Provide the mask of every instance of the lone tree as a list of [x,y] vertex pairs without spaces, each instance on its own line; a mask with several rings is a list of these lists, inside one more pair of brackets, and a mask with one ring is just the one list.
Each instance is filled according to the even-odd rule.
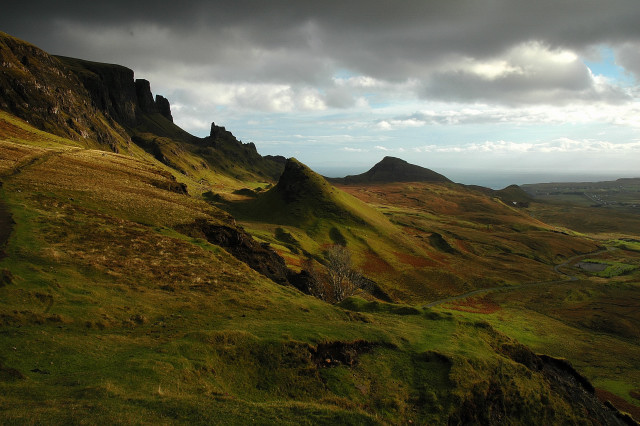
[[341,245],[331,245],[325,252],[326,265],[325,266],[335,301],[339,302],[349,296],[353,295],[356,290],[364,286],[368,281],[356,270],[352,267],[351,255],[348,249]]

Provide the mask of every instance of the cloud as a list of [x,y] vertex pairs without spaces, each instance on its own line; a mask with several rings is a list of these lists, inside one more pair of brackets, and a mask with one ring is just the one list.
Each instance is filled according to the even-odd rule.
[[636,41],[634,42],[628,42],[618,46],[615,52],[616,62],[623,67],[628,72],[634,75],[637,81],[640,81],[640,41]]
[[503,141],[487,141],[480,143],[473,143],[462,145],[443,146],[433,145],[426,145],[414,148],[413,151],[423,153],[515,153],[519,154],[524,153],[580,153],[589,152],[640,153],[640,141],[635,141],[624,143],[614,143],[606,141],[592,140],[588,139],[578,140],[563,137],[550,141],[523,142]]
[[515,46],[495,57],[484,61],[468,57],[454,58],[440,70],[429,77],[423,91],[423,97],[460,101],[477,101],[522,104],[543,104],[562,105],[574,102],[592,101],[601,101],[611,103],[619,103],[631,100],[631,96],[603,79],[598,79],[593,76],[587,66],[572,51],[564,49],[553,49],[534,40]]
[[391,118],[380,118],[373,123],[374,128],[387,131],[428,126],[498,125],[516,125],[565,124],[584,125],[597,123],[640,128],[640,105],[636,103],[620,104],[611,105],[606,102],[594,102],[555,106],[543,105],[526,105],[515,109],[504,105],[486,104],[443,103],[433,103],[431,108],[417,111],[409,114],[397,115]]
[[[150,79],[153,91],[170,99],[176,123],[195,133],[205,135],[212,120],[241,135],[266,146],[314,148],[317,157],[325,146],[334,162],[336,149],[344,147],[373,155],[382,151],[397,152],[430,140],[443,144],[456,140],[459,144],[421,146],[427,153],[442,150],[477,153],[578,152],[635,149],[628,139],[640,129],[640,88],[628,82],[593,74],[582,60],[603,45],[614,53],[616,63],[638,79],[640,72],[640,10],[636,0],[582,0],[509,0],[403,1],[327,0],[323,2],[188,0],[158,4],[149,0],[96,2],[28,0],[4,4],[0,16],[0,29],[57,54],[120,64],[133,68],[138,78]],[[621,145],[581,138],[589,131],[567,132],[567,126],[597,127]],[[532,139],[552,142],[508,142],[534,127],[541,130]],[[467,144],[474,137],[494,141]]]
[[[190,0],[162,5],[146,0],[133,3],[115,0],[110,2],[44,1],[13,2],[4,6],[0,22],[2,28],[56,53],[120,63],[144,72],[166,68],[169,73],[176,63],[195,70],[193,80],[229,83],[278,84],[303,87],[382,90],[395,82],[426,81],[425,95],[456,99],[500,99],[503,92],[508,101],[550,102],[577,91],[585,98],[602,94],[588,89],[593,85],[587,72],[574,57],[594,44],[606,43],[617,46],[640,42],[640,10],[634,0],[610,0],[605,9],[599,1],[569,1],[541,0],[534,2],[503,0],[440,2],[419,0],[370,2],[365,0],[312,2],[240,0],[234,2]],[[332,81],[337,70],[347,70],[355,75],[341,86]],[[621,62],[636,70],[630,49],[621,47]],[[328,102],[334,106],[353,106],[347,96],[339,99],[334,94]],[[452,57],[460,60],[451,68]]]

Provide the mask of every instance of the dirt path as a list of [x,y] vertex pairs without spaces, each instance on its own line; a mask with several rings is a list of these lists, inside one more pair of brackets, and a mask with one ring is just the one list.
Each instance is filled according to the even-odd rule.
[[[0,260],[7,256],[4,250],[6,244],[13,230],[15,223],[4,198],[0,197]],[[12,168],[0,174],[0,188],[1,188],[5,180],[19,174],[24,169],[43,162],[55,155],[61,154],[60,152],[54,151],[49,151],[41,154],[30,156],[20,162]]]
[[[10,236],[13,229],[14,222],[7,206],[3,198],[0,196],[0,259],[4,258],[6,255],[4,248]],[[0,180],[0,186],[3,184]]]
[[431,302],[423,306],[423,308],[428,308],[477,295],[495,291],[509,291],[523,288],[546,285],[578,280],[578,277],[566,273],[560,270],[560,269],[581,258],[600,254],[609,251],[616,250],[616,248],[609,248],[574,256],[568,259],[564,262],[553,267],[554,271],[559,274],[563,275],[568,278],[563,279],[519,284],[511,286],[503,286],[479,289],[459,295]]

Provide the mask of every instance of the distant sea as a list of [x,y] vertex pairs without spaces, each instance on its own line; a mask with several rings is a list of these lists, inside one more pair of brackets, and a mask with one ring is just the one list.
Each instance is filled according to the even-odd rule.
[[[626,173],[617,174],[613,172],[609,173],[549,172],[550,173],[541,172],[497,171],[458,169],[448,169],[442,168],[435,171],[444,175],[455,182],[470,185],[477,185],[495,189],[501,189],[513,184],[521,185],[526,184],[557,182],[588,182],[611,181],[621,178],[640,177],[640,172],[634,175]],[[313,168],[317,172],[328,177],[341,177],[363,173],[370,167],[350,167],[326,166]]]
[[513,184],[519,185],[528,184],[558,182],[589,182],[612,181],[622,178],[636,177],[640,177],[640,173],[635,175],[607,173],[577,173],[573,172],[561,173],[525,172],[497,172],[458,170],[445,171],[447,170],[440,172],[455,182],[472,185],[478,185],[495,189],[501,189]]

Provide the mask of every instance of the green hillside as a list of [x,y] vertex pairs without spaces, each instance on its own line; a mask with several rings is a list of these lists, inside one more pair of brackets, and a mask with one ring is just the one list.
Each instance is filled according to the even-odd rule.
[[[200,217],[232,228],[232,220],[222,212],[171,188],[173,180],[150,163],[119,155],[77,148],[22,124],[24,141],[0,141],[4,199],[15,223],[0,266],[4,279],[0,289],[1,349],[0,378],[2,417],[5,422],[88,423],[189,422],[243,423],[249,419],[270,423],[397,423],[492,422],[505,416],[523,422],[583,422],[616,418],[600,406],[594,396],[587,402],[574,400],[568,389],[585,392],[569,382],[575,373],[555,361],[539,358],[485,323],[435,310],[368,307],[355,299],[344,309],[304,295],[292,288],[275,284],[210,242],[179,233],[180,225]],[[25,138],[34,133],[45,139],[33,142]]]
[[[540,204],[513,187],[494,192],[457,185],[429,170],[430,179],[411,180],[426,173],[399,159],[383,159],[384,179],[348,184],[328,181],[297,160],[260,156],[254,144],[240,142],[225,128],[212,123],[210,137],[196,138],[173,123],[168,99],[152,96],[149,81],[133,79],[133,71],[120,66],[52,56],[26,43],[0,32],[0,54],[7,65],[0,77],[0,423],[7,424],[428,424],[633,424],[630,415],[640,418],[640,352],[638,343],[640,254],[634,245],[640,234],[634,227],[612,239],[573,232],[571,220],[549,225],[529,213],[543,211],[556,218],[567,206]],[[337,298],[330,286],[354,283],[349,293]],[[583,265],[603,265],[603,274]],[[334,280],[340,266],[347,278]]]

